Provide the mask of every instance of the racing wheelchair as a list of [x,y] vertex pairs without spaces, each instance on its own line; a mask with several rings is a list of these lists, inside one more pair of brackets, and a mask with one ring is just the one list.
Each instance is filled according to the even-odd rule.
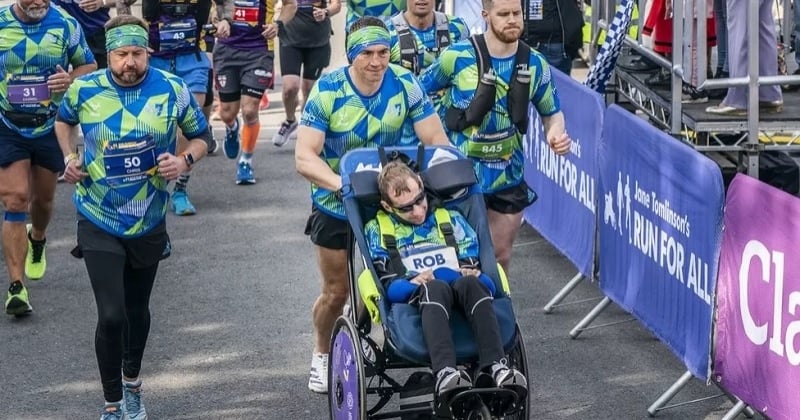
[[[471,388],[461,392],[446,401],[437,401],[433,394],[433,385],[403,403],[403,393],[408,391],[408,383],[403,384],[392,374],[419,368],[430,370],[430,362],[422,331],[420,314],[417,308],[409,304],[390,303],[373,267],[363,230],[365,223],[374,217],[379,207],[380,197],[377,180],[381,164],[394,159],[402,159],[422,175],[426,192],[432,200],[440,200],[446,207],[459,210],[478,234],[482,272],[494,280],[496,292],[493,301],[508,366],[514,367],[530,380],[525,348],[522,336],[514,315],[507,279],[496,261],[489,233],[484,200],[478,188],[471,161],[452,147],[411,147],[357,149],[349,152],[339,161],[343,185],[341,193],[353,237],[348,248],[348,274],[351,292],[349,307],[336,321],[332,332],[329,357],[328,390],[330,419],[443,419],[474,420],[505,419],[529,419],[530,399],[528,392],[523,396],[504,388]],[[477,349],[469,324],[459,311],[454,311],[450,321],[458,364],[471,372],[477,371]],[[381,328],[384,339],[382,343],[375,339],[371,328]],[[391,404],[395,396],[399,396],[399,404]]]

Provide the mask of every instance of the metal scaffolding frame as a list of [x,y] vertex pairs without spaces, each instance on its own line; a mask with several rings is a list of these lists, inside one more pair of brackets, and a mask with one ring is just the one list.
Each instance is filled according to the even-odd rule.
[[[758,76],[758,15],[759,1],[748,1],[748,77],[706,80],[707,51],[705,42],[707,29],[705,19],[679,19],[673,19],[673,55],[670,61],[641,44],[641,29],[637,40],[627,36],[624,41],[626,46],[671,72],[672,76],[670,98],[663,98],[643,83],[625,72],[616,71],[614,76],[615,94],[622,98],[649,117],[652,122],[702,152],[717,151],[739,152],[746,172],[753,177],[758,177],[758,154],[765,150],[800,150],[800,142],[796,133],[800,132],[800,119],[776,121],[760,119],[758,103],[758,86],[763,85],[779,85],[800,84],[800,76]],[[699,119],[685,113],[681,98],[681,86],[684,81],[705,90],[747,85],[749,92],[748,113],[746,119],[730,119],[723,121],[708,121]],[[674,0],[673,5],[673,16],[705,16],[707,11],[705,0]],[[604,0],[601,7],[592,10],[592,33],[595,40],[601,28],[609,23],[608,10],[612,11],[617,0]],[[793,30],[793,16],[785,12],[781,23],[783,39],[788,40]],[[732,145],[719,141],[719,133],[744,133],[741,139]],[[775,132],[791,133],[789,141],[778,142],[773,140]],[[641,28],[644,21],[646,0],[638,0],[640,13],[639,20]],[[783,10],[790,10],[787,4],[792,0],[779,0]],[[759,137],[767,140],[759,143]]]

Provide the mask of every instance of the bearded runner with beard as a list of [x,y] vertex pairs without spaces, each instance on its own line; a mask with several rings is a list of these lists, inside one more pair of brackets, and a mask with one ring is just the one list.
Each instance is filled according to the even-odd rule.
[[[536,200],[536,195],[524,181],[523,134],[518,127],[527,127],[527,121],[516,122],[508,107],[513,86],[525,86],[516,80],[528,79],[528,95],[522,94],[523,119],[527,120],[527,102],[532,103],[542,118],[550,147],[559,155],[569,152],[571,141],[566,131],[557,93],[551,77],[551,70],[543,56],[519,41],[523,28],[523,16],[520,0],[483,0],[482,15],[487,24],[487,32],[482,36],[489,56],[484,58],[488,74],[480,75],[478,60],[480,55],[473,45],[473,40],[456,43],[440,55],[439,59],[420,75],[420,82],[429,95],[445,89],[438,110],[451,142],[474,161],[475,171],[487,203],[489,224],[497,260],[508,273],[512,245],[521,225],[522,211]],[[472,102],[486,102],[488,112],[477,114],[476,121],[460,121],[461,125],[453,124],[452,115],[470,109]],[[495,85],[494,90],[485,98],[479,98],[478,85]],[[527,63],[516,63],[520,44]],[[473,37],[477,45],[481,35]],[[514,67],[521,67],[519,74]]]
[[[95,350],[106,404],[101,411],[101,419],[143,420],[147,418],[139,375],[150,326],[149,301],[160,261],[170,255],[171,248],[166,226],[168,184],[206,155],[210,135],[201,109],[185,82],[177,76],[149,65],[147,24],[142,20],[129,14],[113,17],[106,25],[106,45],[109,67],[78,79],[69,89],[59,110],[55,128],[60,147],[66,157],[65,181],[76,184],[73,200],[78,212],[77,234],[78,244],[72,255],[83,257],[95,297],[98,317],[95,336]],[[72,153],[78,123],[83,131],[85,148],[82,156]],[[190,140],[184,152],[176,156],[178,128]]]
[[[95,69],[95,61],[77,21],[60,9],[50,7],[50,0],[17,0],[13,5],[0,8],[0,149],[0,198],[5,209],[2,228],[5,262],[11,283],[4,304],[7,314],[22,315],[32,311],[27,290],[22,282],[23,274],[33,281],[43,277],[46,269],[45,232],[51,218],[58,172],[64,168],[62,155],[53,132],[56,110],[72,80]],[[28,211],[32,224],[25,225]]]

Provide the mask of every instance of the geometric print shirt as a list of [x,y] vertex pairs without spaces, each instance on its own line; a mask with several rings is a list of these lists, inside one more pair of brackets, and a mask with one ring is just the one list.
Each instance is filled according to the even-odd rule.
[[68,89],[58,114],[58,119],[72,125],[80,124],[84,140],[83,168],[90,175],[77,184],[73,200],[78,211],[97,226],[112,235],[127,238],[140,236],[150,231],[165,219],[168,199],[167,181],[157,173],[157,156],[166,152],[176,154],[176,138],[178,127],[189,140],[203,135],[208,130],[207,121],[192,94],[181,78],[150,66],[142,82],[134,86],[124,87],[115,83],[106,68],[78,78]]
[[76,67],[95,62],[78,22],[57,6],[51,5],[43,19],[34,23],[24,23],[17,18],[11,5],[0,8],[0,111],[7,112],[49,115],[45,124],[37,127],[17,127],[0,113],[0,119],[14,131],[26,138],[37,138],[52,131],[55,119],[55,114],[64,94],[52,94],[47,86],[47,78],[57,72],[57,66],[68,72],[71,66]]

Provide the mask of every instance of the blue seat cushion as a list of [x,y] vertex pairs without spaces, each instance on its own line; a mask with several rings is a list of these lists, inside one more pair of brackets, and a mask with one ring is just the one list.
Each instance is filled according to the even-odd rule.
[[[430,364],[429,354],[422,331],[421,318],[418,307],[408,304],[392,304],[386,322],[390,341],[395,348],[397,354],[411,361],[422,364]],[[477,360],[477,348],[470,325],[461,310],[453,310],[450,319],[450,325],[458,363],[463,363]],[[516,322],[510,298],[505,297],[493,299],[493,304],[496,314],[504,349],[508,352],[513,348],[515,343]]]

